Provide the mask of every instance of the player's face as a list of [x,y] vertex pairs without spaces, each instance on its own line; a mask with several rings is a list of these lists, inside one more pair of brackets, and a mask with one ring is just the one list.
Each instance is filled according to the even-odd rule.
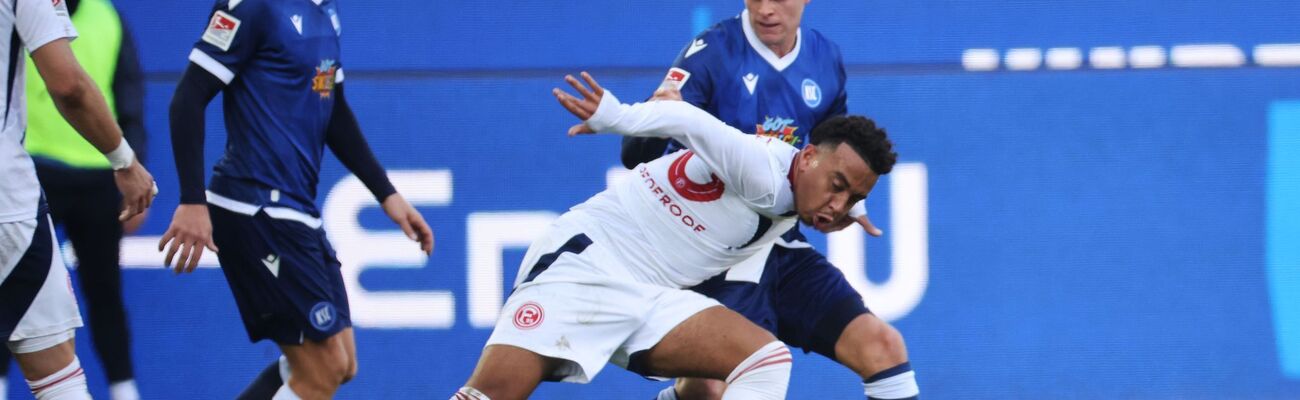
[[823,232],[832,231],[834,227],[843,226],[842,221],[848,217],[848,213],[852,206],[866,197],[878,181],[878,175],[871,170],[867,164],[849,145],[842,144],[833,149],[826,149],[820,146],[808,146],[798,155],[796,163],[796,174],[794,178],[795,204],[801,222]]
[[781,46],[792,45],[799,26],[804,8],[810,0],[746,0],[746,7],[749,12],[751,25],[761,41],[768,46]]

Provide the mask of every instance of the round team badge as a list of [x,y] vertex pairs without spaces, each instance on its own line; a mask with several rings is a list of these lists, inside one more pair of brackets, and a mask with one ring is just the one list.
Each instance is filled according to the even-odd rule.
[[513,322],[518,329],[524,330],[533,329],[542,323],[544,319],[544,312],[542,308],[539,304],[532,302],[527,302],[518,308],[514,315]]
[[333,326],[336,320],[335,316],[336,312],[332,303],[323,301],[313,306],[308,317],[313,327],[320,331],[327,331]]
[[804,79],[802,82],[802,97],[806,104],[811,108],[816,108],[820,103],[822,99],[822,93],[818,84],[814,81],[810,79]]

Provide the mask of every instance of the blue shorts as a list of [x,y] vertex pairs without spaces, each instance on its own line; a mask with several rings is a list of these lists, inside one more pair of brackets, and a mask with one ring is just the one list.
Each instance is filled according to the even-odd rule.
[[[835,360],[835,345],[844,329],[854,318],[870,312],[859,293],[849,284],[842,272],[812,247],[788,248],[776,245],[768,257],[759,283],[740,281],[727,281],[725,273],[702,283],[691,289],[716,300],[743,315],[758,325],[772,332],[786,344],[802,348],[806,352],[813,351]],[[803,244],[807,241],[797,227],[781,237],[788,242]]]
[[218,258],[236,302],[249,337],[254,342],[267,338],[279,344],[302,344],[303,340],[322,341],[351,326],[348,302],[338,260],[322,229],[309,227],[301,222],[271,218],[261,209],[253,216],[242,214],[209,204],[214,240],[219,249]]

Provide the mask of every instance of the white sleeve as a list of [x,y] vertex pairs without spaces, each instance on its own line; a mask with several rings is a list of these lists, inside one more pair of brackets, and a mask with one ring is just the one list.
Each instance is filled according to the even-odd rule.
[[30,53],[55,40],[63,38],[73,39],[77,37],[77,33],[69,18],[65,1],[35,0],[15,0],[16,4],[16,18],[15,25],[20,38]]
[[784,178],[782,164],[775,161],[767,143],[771,139],[746,134],[722,122],[706,112],[688,103],[680,101],[654,101],[632,105],[621,104],[607,89],[597,110],[585,123],[596,132],[610,132],[628,136],[665,137],[676,139],[693,152],[723,181],[754,206],[767,209],[773,205]]

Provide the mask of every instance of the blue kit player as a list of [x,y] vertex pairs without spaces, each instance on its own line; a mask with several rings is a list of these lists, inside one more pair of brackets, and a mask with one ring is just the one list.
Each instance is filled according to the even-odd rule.
[[[703,109],[741,131],[773,137],[802,148],[814,126],[830,117],[847,113],[844,68],[839,47],[814,30],[799,28],[806,0],[746,0],[746,10],[740,16],[721,22],[700,34],[679,55],[664,81],[664,89],[679,88],[682,99]],[[865,394],[869,399],[914,399],[919,393],[901,333],[866,309],[860,294],[848,283],[842,273],[807,243],[796,227],[774,244],[766,259],[749,260],[693,289],[725,304],[776,335],[785,343],[818,353],[847,366],[863,378]],[[680,145],[663,138],[624,138],[622,161],[629,168],[678,150]],[[684,379],[660,393],[659,399],[715,399],[721,397],[723,382],[699,379]],[[857,223],[874,236],[882,234],[866,217],[865,207],[860,202],[850,217],[833,223],[831,231]]]
[[[206,28],[188,57],[191,62],[177,86],[170,109],[173,150],[181,188],[181,203],[158,247],[168,246],[165,263],[170,266],[177,253],[176,272],[193,271],[205,247],[216,252],[251,341],[269,339],[278,344],[284,356],[267,367],[239,397],[250,399],[327,399],[357,372],[354,338],[340,265],[322,227],[321,214],[315,202],[323,152],[326,146],[367,186],[385,211],[426,254],[432,251],[433,234],[419,213],[396,191],[372,153],[345,98],[339,40],[341,29],[336,0],[217,0]],[[218,92],[224,92],[224,120],[228,135],[224,155],[217,162],[205,193],[203,148],[205,107]]]

